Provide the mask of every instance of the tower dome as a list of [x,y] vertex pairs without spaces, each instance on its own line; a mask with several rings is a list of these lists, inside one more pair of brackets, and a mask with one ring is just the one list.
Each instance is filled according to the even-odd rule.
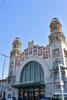
[[21,43],[21,41],[19,37],[16,37],[13,43],[18,42],[16,43]]
[[13,49],[16,50],[21,50],[21,45],[22,45],[21,41],[19,37],[16,37],[13,43]]
[[51,21],[51,23],[60,23],[59,19],[55,17],[55,19],[54,17]]
[[10,57],[14,57],[20,55],[22,52],[22,43],[19,37],[18,38],[17,36],[13,42],[12,46],[12,50],[10,54]]
[[52,19],[50,25],[50,29],[51,33],[60,32],[62,32],[62,27],[61,23],[58,18],[56,18],[56,17]]

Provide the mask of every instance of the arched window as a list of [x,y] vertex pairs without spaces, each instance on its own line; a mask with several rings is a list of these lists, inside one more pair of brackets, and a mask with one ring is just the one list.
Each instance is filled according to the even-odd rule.
[[39,63],[34,61],[31,61],[27,63],[23,68],[21,73],[20,82],[27,83],[34,82],[32,83],[37,82],[41,82],[39,83],[44,82],[44,72],[42,67]]
[[54,28],[54,32],[57,32],[58,30],[56,25]]

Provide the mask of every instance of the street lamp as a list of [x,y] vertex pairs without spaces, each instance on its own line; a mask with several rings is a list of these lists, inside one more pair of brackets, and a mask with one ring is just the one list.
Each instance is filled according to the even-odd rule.
[[60,85],[61,90],[62,100],[64,100],[64,86],[63,88],[64,84],[62,78],[61,72],[61,68],[67,69],[64,65],[60,64],[58,65],[59,69],[59,73]]
[[9,57],[7,55],[0,53],[0,55],[4,57],[3,67],[2,72],[2,77],[1,81],[2,87],[1,92],[3,92],[3,86],[2,82],[4,73],[4,69],[5,65],[6,57]]

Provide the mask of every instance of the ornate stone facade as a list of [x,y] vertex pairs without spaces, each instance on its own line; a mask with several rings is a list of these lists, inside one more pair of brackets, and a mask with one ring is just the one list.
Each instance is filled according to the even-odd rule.
[[[18,37],[14,40],[12,50],[10,54],[10,63],[8,76],[7,81],[7,87],[8,85],[7,92],[7,96],[13,96],[17,98],[18,100],[18,88],[20,88],[21,84],[26,86],[26,84],[40,83],[37,85],[39,86],[39,84],[43,84],[45,85],[44,92],[45,90],[45,96],[49,97],[53,97],[54,93],[59,92],[61,92],[60,87],[59,79],[58,64],[59,63],[63,64],[66,68],[67,64],[67,45],[66,38],[63,32],[62,31],[62,26],[58,18],[53,18],[50,24],[50,30],[51,34],[49,36],[49,44],[46,46],[39,46],[39,45],[34,43],[34,41],[28,42],[28,46],[23,52],[21,48],[22,44],[19,38]],[[64,70],[62,70],[62,76],[64,83],[64,92],[67,92],[66,84],[67,82],[65,77],[67,72]],[[40,79],[42,80],[44,81],[40,81]],[[23,86],[22,89],[23,91]],[[35,93],[36,95],[36,90]],[[22,83],[21,81],[22,79]],[[38,93],[40,93],[39,91]]]

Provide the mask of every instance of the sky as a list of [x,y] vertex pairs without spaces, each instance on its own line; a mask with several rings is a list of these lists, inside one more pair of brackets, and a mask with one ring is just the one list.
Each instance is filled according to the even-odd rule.
[[[22,43],[22,49],[23,51],[26,47],[27,49],[28,42],[34,40],[35,43],[41,45],[48,45],[49,41],[48,43],[48,35],[50,34],[50,30],[49,26],[52,18],[56,17],[59,18],[60,22],[61,22],[63,27],[62,26],[63,32],[64,32],[66,37],[67,37],[67,0],[0,0],[0,53],[2,53],[9,56],[10,54],[11,49],[12,51],[12,42],[14,41],[15,37],[19,37],[21,39]],[[9,61],[9,57],[7,57],[5,63],[4,70],[4,74],[3,78],[6,78],[8,75]],[[4,58],[1,54],[0,57],[0,80],[2,77],[2,71],[4,62]]]

